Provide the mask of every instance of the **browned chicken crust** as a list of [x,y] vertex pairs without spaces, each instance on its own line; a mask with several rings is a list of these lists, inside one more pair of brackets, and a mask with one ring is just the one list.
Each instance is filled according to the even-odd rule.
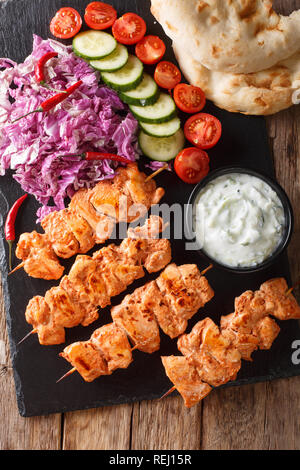
[[[187,326],[187,317],[191,318],[199,310],[198,305],[204,306],[213,296],[213,292],[207,281],[203,282],[203,277],[195,265],[184,265],[178,267],[174,264],[170,264],[157,279],[135,290],[131,295],[127,295],[120,304],[111,309],[112,318],[114,323],[110,325],[110,329],[116,328],[132,341],[135,349],[151,354],[158,350],[160,346],[160,338],[159,327],[172,338],[184,332]],[[69,361],[85,380],[89,381],[103,374],[102,370],[96,371],[93,365],[97,359],[92,359],[90,370],[89,365],[91,351],[90,346],[85,356],[86,341],[80,349],[78,343],[74,343],[74,352],[71,345],[65,349],[62,356]],[[124,364],[124,352],[120,353],[119,363],[113,362],[113,368],[110,364],[110,356],[119,346],[118,336],[110,335],[110,342],[107,342],[105,352],[103,345],[96,350],[95,355],[99,354],[100,349],[108,364],[109,373],[117,368],[128,366],[130,357],[126,355]],[[189,300],[186,304],[188,311],[188,316],[181,304],[179,309],[174,302],[173,295],[180,292],[181,297],[185,298],[184,292],[189,290],[188,279],[193,288],[188,294]],[[94,339],[102,336],[108,327],[102,327],[93,334],[89,343],[95,346]],[[164,284],[161,290],[159,281],[171,279],[174,272],[179,276],[176,280],[176,285],[172,282]],[[187,362],[185,371],[196,370],[192,365]],[[207,391],[208,386],[203,384],[202,389]],[[181,272],[189,275],[180,276]],[[197,371],[191,375],[198,375]],[[82,361],[85,365],[83,371]],[[78,357],[80,363],[78,368]]]
[[75,193],[67,209],[53,212],[46,216],[41,223],[45,233],[40,235],[36,232],[26,233],[21,236],[16,249],[16,256],[24,262],[24,270],[32,277],[47,279],[58,279],[62,276],[63,268],[58,261],[58,257],[69,258],[79,253],[85,254],[97,244],[101,244],[110,238],[116,223],[123,221],[132,222],[145,215],[151,206],[158,203],[164,195],[164,188],[157,188],[154,180],[146,181],[146,175],[139,171],[136,164],[132,163],[125,168],[119,168],[114,179],[99,182],[93,189],[81,189]]
[[[144,267],[150,272],[157,272],[164,268],[171,260],[171,249],[169,240],[132,238],[123,240],[120,246],[110,245],[101,249],[91,257],[84,255],[79,255],[71,269],[69,275],[62,278],[59,286],[51,289],[46,293],[44,301],[47,307],[48,317],[43,316],[42,325],[39,321],[41,314],[40,302],[30,301],[26,311],[26,320],[31,324],[38,334],[40,343],[44,345],[57,344],[64,342],[65,338],[64,328],[70,328],[80,324],[86,327],[99,318],[98,306],[103,308],[111,304],[111,298],[126,290],[128,286],[145,275]],[[155,227],[163,227],[162,222],[158,223],[158,216],[151,216],[146,223],[148,228],[153,223]],[[58,327],[59,334],[53,336],[53,332]]]
[[300,308],[295,298],[291,293],[284,279],[280,278],[268,281],[261,285],[260,290],[255,292],[247,291],[235,299],[235,310],[232,314],[222,317],[220,329],[209,317],[196,324],[190,334],[182,335],[178,340],[178,349],[184,356],[161,357],[168,377],[182,396],[187,407],[197,404],[206,394],[201,395],[201,387],[205,385],[213,387],[217,387],[235,379],[241,367],[241,358],[250,362],[254,351],[258,349],[267,350],[271,348],[280,331],[279,325],[269,316],[273,316],[281,320],[300,319]]

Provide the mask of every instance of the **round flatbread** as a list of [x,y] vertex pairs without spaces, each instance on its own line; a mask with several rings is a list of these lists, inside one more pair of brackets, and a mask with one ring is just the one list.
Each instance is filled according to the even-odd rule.
[[235,74],[209,70],[193,59],[187,54],[182,53],[182,48],[173,43],[174,51],[183,73],[188,81],[193,85],[201,87],[208,99],[212,100],[218,107],[225,109],[231,112],[239,112],[244,114],[259,115],[270,115],[287,108],[296,103],[295,99],[300,95],[300,51],[296,53],[289,58],[270,68],[256,73],[244,74]]
[[289,57],[299,49],[300,41],[300,10],[294,12],[288,17],[279,15],[272,9],[272,1],[268,0],[152,0],[151,10],[156,19],[163,27],[167,35],[177,43],[181,55],[188,53],[195,60],[211,70],[215,70],[236,73],[250,73],[266,69]]

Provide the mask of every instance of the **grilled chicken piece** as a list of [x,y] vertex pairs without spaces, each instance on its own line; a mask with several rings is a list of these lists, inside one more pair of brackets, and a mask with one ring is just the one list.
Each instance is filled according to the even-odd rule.
[[[156,188],[156,184],[154,180],[145,181],[147,177],[144,173],[140,172],[136,164],[131,164],[133,165],[129,165],[125,168],[120,169],[120,176],[122,177],[125,172],[127,175],[127,181],[125,182],[125,186],[128,193],[131,197],[135,205],[139,204],[143,205],[149,209],[153,205],[158,204],[162,197],[164,196],[165,192],[163,188]],[[143,214],[139,215],[142,216]]]
[[103,357],[107,363],[109,373],[111,373],[117,369],[120,368],[124,369],[128,367],[132,361],[132,356],[131,347],[125,332],[113,323],[111,323],[96,330],[91,337],[91,342],[97,349],[101,351]]
[[111,323],[96,330],[91,337],[89,341],[77,342],[65,348],[60,355],[73,365],[86,382],[91,382],[97,378],[104,375],[109,375],[119,368],[127,368],[132,361],[132,356],[131,347],[125,333],[115,325]]
[[[274,295],[268,297],[262,290],[254,292],[248,290],[235,300],[235,313],[221,319],[221,324],[222,334],[238,349],[241,354],[243,359],[250,361],[253,352],[258,349],[270,349],[280,330],[276,322],[268,317],[269,314],[274,315],[279,314],[282,320],[284,315],[286,305],[294,309],[296,300],[286,299],[286,296],[282,298],[278,294],[278,289],[275,290],[277,297]],[[268,288],[269,284],[266,282],[263,288]],[[280,286],[286,291],[285,286],[280,283]]]
[[124,254],[131,259],[135,259],[137,264],[143,264],[146,269],[149,273],[156,272],[164,268],[171,260],[171,246],[168,240],[164,239],[157,240],[157,236],[164,230],[164,225],[162,220],[160,217],[151,215],[142,227],[130,228],[128,230],[128,238],[123,241],[120,246],[123,256]]
[[134,163],[126,166],[126,168],[119,168],[115,177],[111,180],[107,180],[100,185],[95,186],[92,192],[90,200],[92,205],[98,212],[111,217],[117,222],[131,222],[145,215],[151,206],[158,203],[165,193],[162,188],[156,189],[156,183],[152,180],[145,182],[147,176],[138,170],[138,166]]
[[157,240],[149,239],[145,241],[147,242],[147,247],[144,252],[145,256],[143,259],[143,264],[146,269],[150,273],[157,272],[164,268],[168,264],[169,264],[172,258],[171,253],[171,245],[167,239],[163,239]]
[[137,349],[150,354],[158,350],[160,346],[160,338],[158,326],[152,311],[145,306],[143,300],[143,295],[145,290],[145,286],[135,290],[133,294],[126,296],[120,305],[113,307],[111,310],[112,319],[119,327],[124,329],[133,342],[137,347]]
[[62,275],[65,267],[61,266],[49,240],[45,234],[40,234],[35,231],[29,233],[25,233],[20,236],[15,253],[17,258],[22,260],[24,263],[24,269],[29,276],[36,278],[41,278],[46,280],[59,279]]
[[78,304],[73,303],[65,291],[59,285],[47,291],[45,295],[45,300],[50,310],[50,315],[53,319],[53,321],[56,325],[69,328],[75,327],[83,321],[84,313]]
[[94,246],[95,242],[94,237],[94,232],[93,230],[86,220],[73,210],[67,209],[63,211],[66,223],[70,229],[73,233],[79,244],[79,253],[86,253],[91,250]]
[[79,249],[79,244],[76,238],[70,228],[66,222],[65,218],[66,218],[64,209],[63,211],[56,211],[49,214],[42,220],[41,225],[45,232],[51,244],[56,255],[62,258],[69,258],[73,256],[78,253]]
[[162,357],[161,359],[167,375],[183,398],[185,403],[185,406],[189,408],[197,404],[211,392],[212,388],[207,384],[202,381],[197,371],[197,368],[191,364],[186,357],[181,356],[171,356],[167,357]]
[[210,318],[206,318],[195,325],[190,334],[181,336],[178,341],[178,348],[181,353],[188,358],[191,364],[195,366],[201,379],[206,382],[215,387],[219,386],[235,379],[238,372],[241,366],[241,355],[235,347],[221,334],[219,329]]
[[74,283],[70,280],[68,276],[64,276],[61,281],[60,285],[68,295],[72,303],[77,305],[75,306],[80,309],[82,313],[82,321],[80,322],[82,326],[88,326],[99,318],[99,314],[98,312],[97,305],[94,304],[91,299],[86,297],[85,293],[80,290],[80,285],[74,281]]
[[122,185],[120,178],[120,174],[118,173],[114,179],[105,181],[100,185],[96,185],[91,192],[90,202],[99,214],[103,214],[111,218],[116,222],[132,222],[128,217],[128,210],[134,204],[130,196],[124,193],[124,188],[125,180]]
[[232,329],[232,325],[235,317],[235,312],[227,316],[221,317],[221,327],[222,335],[230,342],[235,346],[241,355],[242,359],[249,361],[252,361],[251,357],[253,352],[258,349],[259,339],[251,333],[243,333],[237,330]]
[[145,222],[142,226],[138,226],[134,228],[130,227],[128,230],[128,238],[137,239],[156,239],[159,234],[163,232],[166,226],[163,221],[161,217],[155,215],[151,215]]
[[60,326],[55,324],[51,315],[50,309],[44,298],[40,296],[36,296],[31,299],[27,307],[25,315],[27,322],[32,325],[37,332],[39,339],[40,345],[51,345],[60,344],[65,341],[65,329]]
[[188,320],[214,296],[214,294],[207,281],[200,273],[196,265],[185,265],[179,268],[172,262],[162,273],[157,280],[157,284],[173,311],[183,319]]
[[294,296],[290,293],[288,293],[288,286],[284,278],[279,278],[268,281],[261,285],[260,290],[265,297],[266,301],[270,303],[268,308],[269,314],[275,316],[278,320],[300,319],[300,307],[297,302]]
[[279,334],[280,332],[280,328],[274,320],[269,317],[266,317],[258,322],[254,330],[254,334],[259,338],[259,349],[264,350],[268,350],[272,348],[273,343]]
[[93,257],[97,264],[98,269],[101,273],[106,283],[107,289],[110,297],[119,295],[122,292],[135,280],[144,276],[144,271],[141,265],[135,265],[135,260],[131,260],[123,256],[123,254],[119,247],[112,244],[103,248],[94,254]]
[[177,267],[183,280],[187,290],[187,294],[190,299],[191,304],[187,309],[192,315],[201,308],[207,303],[214,297],[214,292],[210,285],[205,277],[201,274],[196,265],[192,264],[187,264]]
[[97,212],[91,203],[90,200],[92,196],[92,190],[81,189],[74,194],[69,205],[69,209],[74,212],[80,215],[90,226],[93,230],[93,234],[94,243],[103,243],[110,238],[112,232],[115,226],[115,221],[111,218]]
[[106,284],[102,275],[98,268],[98,262],[89,256],[81,255],[76,257],[76,261],[69,272],[68,279],[71,284],[83,301],[88,302],[92,305],[100,306],[104,308],[111,303],[111,299],[107,291]]
[[175,311],[170,307],[164,296],[158,287],[156,282],[152,281],[145,286],[145,290],[143,296],[143,301],[146,307],[151,311],[152,311],[160,327],[164,333],[173,339],[184,333],[187,327],[187,321]]
[[91,382],[97,378],[104,375],[109,375],[110,373],[107,366],[107,363],[99,350],[95,348],[94,344],[90,341],[86,341],[84,342],[77,342],[72,344],[64,349],[64,351],[59,355],[64,358],[70,362],[74,368],[78,369],[77,370],[86,382]]

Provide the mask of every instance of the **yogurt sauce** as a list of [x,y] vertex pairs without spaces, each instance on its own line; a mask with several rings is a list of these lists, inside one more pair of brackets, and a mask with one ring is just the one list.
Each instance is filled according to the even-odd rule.
[[194,214],[195,218],[194,223],[197,241],[208,255],[222,264],[232,267],[251,267],[260,264],[272,255],[282,239],[285,228],[285,216],[283,206],[276,192],[265,182],[257,177],[241,173],[233,173],[218,177],[201,190],[195,201]]

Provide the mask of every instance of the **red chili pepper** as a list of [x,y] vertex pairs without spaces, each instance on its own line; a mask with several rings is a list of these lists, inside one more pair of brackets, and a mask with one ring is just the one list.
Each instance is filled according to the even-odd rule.
[[28,195],[26,194],[25,194],[16,201],[11,208],[7,216],[5,224],[5,238],[8,243],[9,247],[9,268],[11,272],[12,266],[12,249],[13,243],[15,240],[15,222],[18,211],[20,207]]
[[94,152],[85,152],[87,153],[83,154],[85,159],[89,161],[94,160],[104,160],[108,159],[113,161],[117,161],[122,163],[129,164],[133,162],[129,160],[124,157],[117,155],[108,153]]
[[131,164],[133,162],[132,161],[124,157],[115,154],[100,152],[84,152],[86,153],[76,154],[68,154],[60,156],[61,157],[76,157],[76,156],[80,157],[89,161],[99,161],[109,159],[107,160],[117,161],[121,163],[127,164]]
[[12,124],[25,117],[31,114],[39,112],[45,112],[49,111],[62,102],[73,93],[76,89],[80,87],[83,82],[81,80],[72,85],[64,91],[53,96],[41,103],[40,107],[22,116],[11,122],[11,124]]
[[45,78],[45,66],[48,61],[53,58],[58,57],[58,53],[54,52],[48,52],[40,58],[35,68],[35,77],[38,84],[43,86],[50,90],[57,92],[60,92],[60,90],[56,90],[51,87],[46,83]]

